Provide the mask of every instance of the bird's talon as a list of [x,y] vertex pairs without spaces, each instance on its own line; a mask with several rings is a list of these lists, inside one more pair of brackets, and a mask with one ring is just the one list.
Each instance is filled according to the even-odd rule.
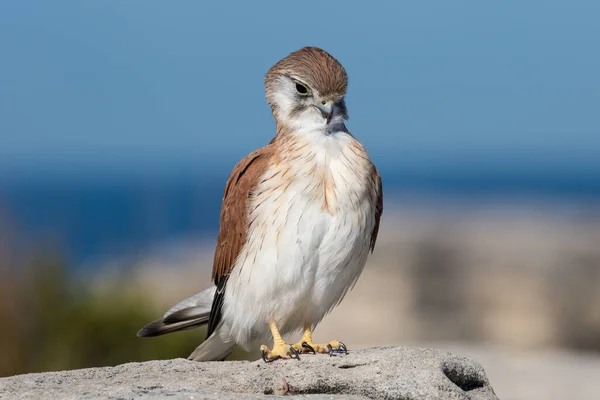
[[260,351],[261,355],[262,358],[265,363],[269,363],[269,362],[266,357],[266,353],[265,351],[261,349]]
[[332,341],[328,343],[322,344],[317,344],[310,342],[306,340],[303,340],[291,346],[299,353],[305,354],[307,353],[318,354],[316,353],[324,354],[328,354],[332,356],[336,353],[344,354],[348,354],[347,347],[344,343],[337,341]]
[[329,351],[328,353],[330,357],[333,356],[333,348],[331,344],[327,344],[327,349],[328,347]]
[[290,350],[292,354],[291,357],[292,358],[296,358],[299,362],[300,358],[299,353],[293,346],[290,346]]
[[309,344],[305,341],[301,343],[301,345],[302,347],[308,350],[314,354],[316,354],[316,352],[314,348]]
[[266,345],[262,345],[260,349],[260,353],[262,358],[265,363],[270,363],[276,360],[281,359],[295,359],[300,360],[299,353],[296,349],[289,345],[285,343],[276,343],[273,349],[269,349]]
[[344,352],[347,356],[348,353],[346,345],[342,342],[339,342],[340,346],[339,350]]

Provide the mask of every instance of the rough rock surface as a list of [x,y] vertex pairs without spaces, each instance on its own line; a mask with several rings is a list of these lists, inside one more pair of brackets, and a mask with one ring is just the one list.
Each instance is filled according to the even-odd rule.
[[414,399],[497,399],[482,367],[476,362],[454,354],[437,350],[412,347],[380,347],[353,351],[348,354],[330,357],[326,355],[302,355],[300,360],[278,360],[266,365],[262,360],[250,362],[246,361],[201,363],[180,359],[123,364],[119,366],[21,375],[0,379],[0,398],[59,399],[97,399],[101,398],[124,399],[221,399],[244,398],[251,399],[268,397],[277,398],[286,395],[325,399],[337,398]]

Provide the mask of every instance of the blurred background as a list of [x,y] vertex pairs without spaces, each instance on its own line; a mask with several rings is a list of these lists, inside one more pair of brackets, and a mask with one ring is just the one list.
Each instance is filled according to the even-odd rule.
[[[526,2],[376,2],[367,6],[359,2],[140,2],[17,1],[0,3],[0,321],[0,375],[107,365],[160,358],[186,357],[204,337],[201,329],[150,339],[136,338],[137,329],[162,315],[172,304],[210,285],[210,274],[224,184],[235,162],[274,137],[274,123],[263,94],[263,75],[272,64],[304,45],[320,46],[344,63],[350,79],[347,101],[350,117],[347,126],[365,145],[384,178],[385,208],[377,247],[354,291],[316,330],[316,340],[342,339],[350,348],[389,344],[444,347],[482,362],[499,398],[598,398],[600,361],[600,82],[600,2],[535,0]],[[233,359],[257,357],[237,350]]]

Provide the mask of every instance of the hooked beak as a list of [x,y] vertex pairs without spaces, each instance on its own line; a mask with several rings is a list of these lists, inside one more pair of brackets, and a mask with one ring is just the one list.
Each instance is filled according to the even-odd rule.
[[335,108],[335,103],[334,103],[330,101],[323,105],[320,105],[317,107],[320,111],[322,115],[326,120],[326,121],[328,125],[333,117],[333,116]]
[[339,131],[348,132],[344,124],[344,120],[348,119],[347,115],[345,103],[343,98],[336,102],[332,101],[329,101],[324,104],[317,106],[322,115],[326,120],[328,134]]
[[333,120],[338,120],[342,121],[348,119],[347,112],[344,99],[342,98],[334,102],[335,101],[329,101],[325,102],[325,104],[320,103],[317,107],[320,111],[322,115],[326,120],[328,124]]

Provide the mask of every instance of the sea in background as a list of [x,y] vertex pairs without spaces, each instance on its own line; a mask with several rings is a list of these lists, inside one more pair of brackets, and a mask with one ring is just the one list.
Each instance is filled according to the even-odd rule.
[[[228,171],[226,167],[217,164],[215,169],[202,168],[159,174],[116,174],[88,173],[82,176],[75,174],[30,175],[0,181],[0,213],[4,232],[9,232],[17,249],[25,250],[40,245],[50,245],[61,251],[74,268],[95,267],[104,260],[133,257],[201,238],[213,239],[218,231],[220,206]],[[449,198],[464,204],[484,204],[489,201],[510,203],[525,198],[571,205],[573,209],[582,210],[597,206],[600,200],[600,175],[590,171],[562,171],[550,168],[545,171],[534,170],[508,171],[504,169],[482,168],[433,170],[413,169],[407,166],[400,169],[385,165],[380,170],[383,179],[387,209],[402,209],[404,200],[409,204],[412,198],[426,199],[440,203]]]

